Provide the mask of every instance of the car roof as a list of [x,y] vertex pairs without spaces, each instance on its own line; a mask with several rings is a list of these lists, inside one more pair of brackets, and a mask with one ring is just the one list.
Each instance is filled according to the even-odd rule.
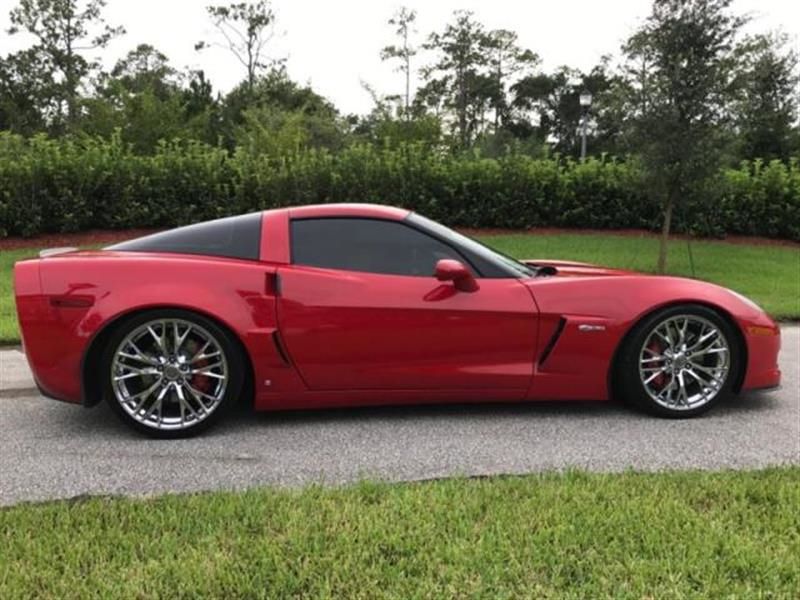
[[374,218],[392,220],[403,220],[410,214],[409,210],[385,205],[361,203],[330,203],[289,208],[289,217],[293,219],[332,217],[351,217]]

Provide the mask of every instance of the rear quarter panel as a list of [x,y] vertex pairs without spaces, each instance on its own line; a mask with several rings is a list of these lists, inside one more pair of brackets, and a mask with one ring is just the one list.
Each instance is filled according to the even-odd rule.
[[28,359],[43,391],[56,398],[73,402],[84,401],[81,385],[82,359],[94,337],[108,325],[127,315],[146,309],[170,307],[197,311],[215,319],[234,333],[241,341],[257,369],[269,368],[272,363],[282,364],[269,337],[275,329],[275,298],[266,292],[266,276],[275,269],[260,262],[218,258],[127,253],[87,252],[45,259],[37,261],[41,285],[39,293],[32,293],[29,285],[22,299],[18,297],[20,321]]

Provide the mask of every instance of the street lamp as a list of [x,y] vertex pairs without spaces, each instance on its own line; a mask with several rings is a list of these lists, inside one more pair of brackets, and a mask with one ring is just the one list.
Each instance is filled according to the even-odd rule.
[[581,155],[580,155],[582,162],[586,157],[586,140],[588,119],[588,115],[592,101],[592,96],[591,92],[584,90],[586,91],[581,92],[579,98],[579,103],[582,109],[581,122]]

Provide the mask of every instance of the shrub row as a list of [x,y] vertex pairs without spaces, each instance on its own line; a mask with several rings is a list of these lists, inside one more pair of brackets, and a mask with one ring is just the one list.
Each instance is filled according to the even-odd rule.
[[[116,139],[55,140],[39,137],[27,139],[0,133],[0,236],[30,236],[45,232],[79,231],[94,228],[167,227],[237,213],[294,204],[353,201],[397,204],[451,225],[471,227],[527,228],[541,226],[588,228],[657,228],[660,221],[659,207],[650,197],[635,163],[592,158],[584,163],[513,155],[498,159],[441,155],[413,145],[390,150],[357,145],[333,154],[323,151],[308,151],[279,160],[238,152],[234,154],[198,143],[163,143],[154,155],[137,155]],[[683,203],[675,217],[675,230],[703,235],[748,234],[800,241],[800,164],[753,162],[723,172],[707,199]]]

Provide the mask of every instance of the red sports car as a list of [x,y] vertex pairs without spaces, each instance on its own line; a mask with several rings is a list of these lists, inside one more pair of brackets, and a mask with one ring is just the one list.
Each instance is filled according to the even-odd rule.
[[215,422],[241,395],[251,398],[257,410],[414,403],[623,399],[661,417],[697,416],[737,391],[778,386],[780,329],[756,304],[733,291],[697,280],[647,275],[579,263],[547,260],[517,261],[413,212],[387,206],[347,204],[277,209],[187,226],[92,251],[65,249],[43,252],[39,258],[16,263],[15,294],[25,352],[42,395],[90,407],[105,399],[125,423],[159,438],[195,434]]

